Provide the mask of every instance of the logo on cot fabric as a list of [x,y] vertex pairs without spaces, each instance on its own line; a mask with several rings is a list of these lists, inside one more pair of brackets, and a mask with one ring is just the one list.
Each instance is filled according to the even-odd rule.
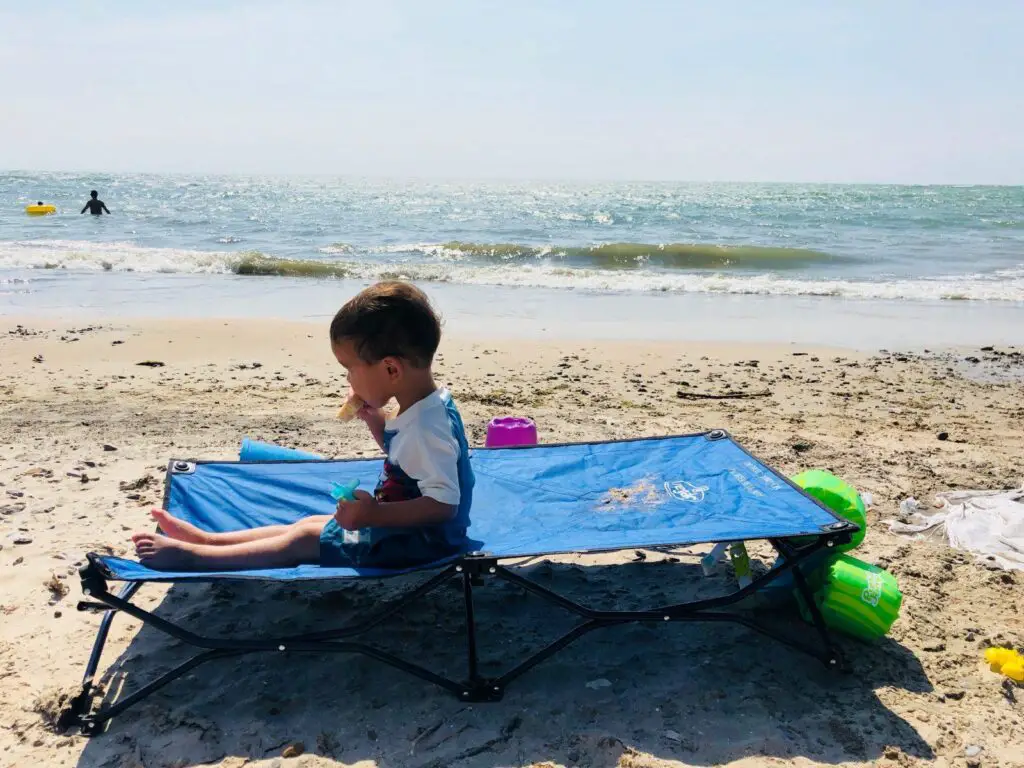
[[883,581],[881,577],[878,573],[868,573],[866,576],[867,585],[860,595],[862,601],[873,607],[877,607],[883,591]]
[[682,501],[694,503],[698,503],[704,500],[705,494],[710,488],[707,486],[698,486],[693,483],[686,481],[671,481],[664,483],[665,491],[673,498]]

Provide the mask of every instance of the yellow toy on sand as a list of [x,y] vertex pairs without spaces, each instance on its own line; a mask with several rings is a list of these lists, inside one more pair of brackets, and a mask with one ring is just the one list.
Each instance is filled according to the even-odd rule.
[[1017,682],[1024,682],[1024,656],[1012,649],[997,647],[987,648],[984,654],[985,659],[993,672],[1000,673]]

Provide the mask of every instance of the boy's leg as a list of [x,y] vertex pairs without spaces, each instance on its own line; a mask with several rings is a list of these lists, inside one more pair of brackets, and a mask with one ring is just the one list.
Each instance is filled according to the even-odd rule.
[[308,518],[291,525],[283,527],[284,531],[274,536],[230,544],[203,544],[181,541],[157,534],[138,534],[134,537],[136,552],[142,562],[153,568],[166,570],[178,568],[192,570],[233,570],[286,567],[307,563],[318,563],[320,554],[320,536],[324,523]]
[[[215,545],[225,545],[243,543],[285,534],[295,526],[317,523],[322,527],[331,519],[332,515],[316,515],[303,518],[291,524],[266,526],[229,532],[206,532],[185,521],[179,519],[162,509],[153,509],[150,514],[166,537],[188,543]],[[134,534],[133,540],[144,534]]]

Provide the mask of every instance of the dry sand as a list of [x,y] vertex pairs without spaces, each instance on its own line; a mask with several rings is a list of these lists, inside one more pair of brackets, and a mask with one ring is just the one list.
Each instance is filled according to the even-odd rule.
[[[842,640],[856,672],[846,677],[737,627],[710,625],[634,626],[594,633],[517,681],[500,704],[464,706],[439,689],[362,658],[254,657],[210,663],[122,716],[98,739],[53,732],[46,724],[62,691],[75,689],[100,618],[74,610],[81,591],[75,571],[87,550],[128,552],[128,532],[148,526],[147,509],[160,499],[163,469],[170,457],[232,458],[243,434],[332,455],[375,455],[375,447],[361,428],[332,419],[346,387],[318,325],[244,321],[80,323],[6,320],[0,334],[0,766],[78,766],[575,765],[591,766],[734,765],[1024,765],[1024,690],[1005,686],[980,660],[988,643],[1023,645],[1022,574],[998,571],[939,545],[895,539],[877,520],[896,514],[899,499],[960,487],[1016,487],[1024,473],[1024,360],[1017,349],[951,354],[866,355],[834,350],[665,344],[546,343],[445,340],[437,377],[455,393],[475,445],[491,416],[512,413],[534,417],[545,441],[571,441],[727,429],[756,454],[787,473],[813,467],[828,468],[874,496],[870,531],[858,555],[893,571],[906,597],[890,639],[874,647]],[[359,616],[404,585],[393,581],[336,588],[258,584],[143,588],[138,604],[206,632],[294,632]],[[653,552],[641,563],[631,551],[612,557],[568,557],[524,566],[531,576],[591,605],[641,604],[708,586],[687,566]],[[482,589],[478,611],[485,658],[509,661],[567,626],[566,617],[509,588]],[[463,652],[456,593],[443,591],[376,633],[381,642],[458,674]],[[118,616],[104,657],[105,687],[113,695],[129,671],[128,687],[169,668],[188,654],[185,646]],[[725,400],[694,399],[694,393],[757,395]],[[298,742],[305,754],[282,756]]]

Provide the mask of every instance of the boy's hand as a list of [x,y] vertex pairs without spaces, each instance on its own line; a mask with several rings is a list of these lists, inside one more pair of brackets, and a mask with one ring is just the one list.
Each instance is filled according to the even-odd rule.
[[375,515],[377,503],[373,496],[365,491],[358,490],[354,492],[355,500],[351,501],[342,500],[338,501],[336,512],[334,517],[339,526],[346,530],[357,530],[371,525]]
[[377,424],[383,425],[384,421],[384,416],[382,410],[369,405],[364,402],[356,414],[356,417],[363,421],[369,426]]
[[383,410],[370,406],[364,402],[363,406],[356,412],[356,417],[365,423],[378,446],[384,451],[384,442],[385,416]]

